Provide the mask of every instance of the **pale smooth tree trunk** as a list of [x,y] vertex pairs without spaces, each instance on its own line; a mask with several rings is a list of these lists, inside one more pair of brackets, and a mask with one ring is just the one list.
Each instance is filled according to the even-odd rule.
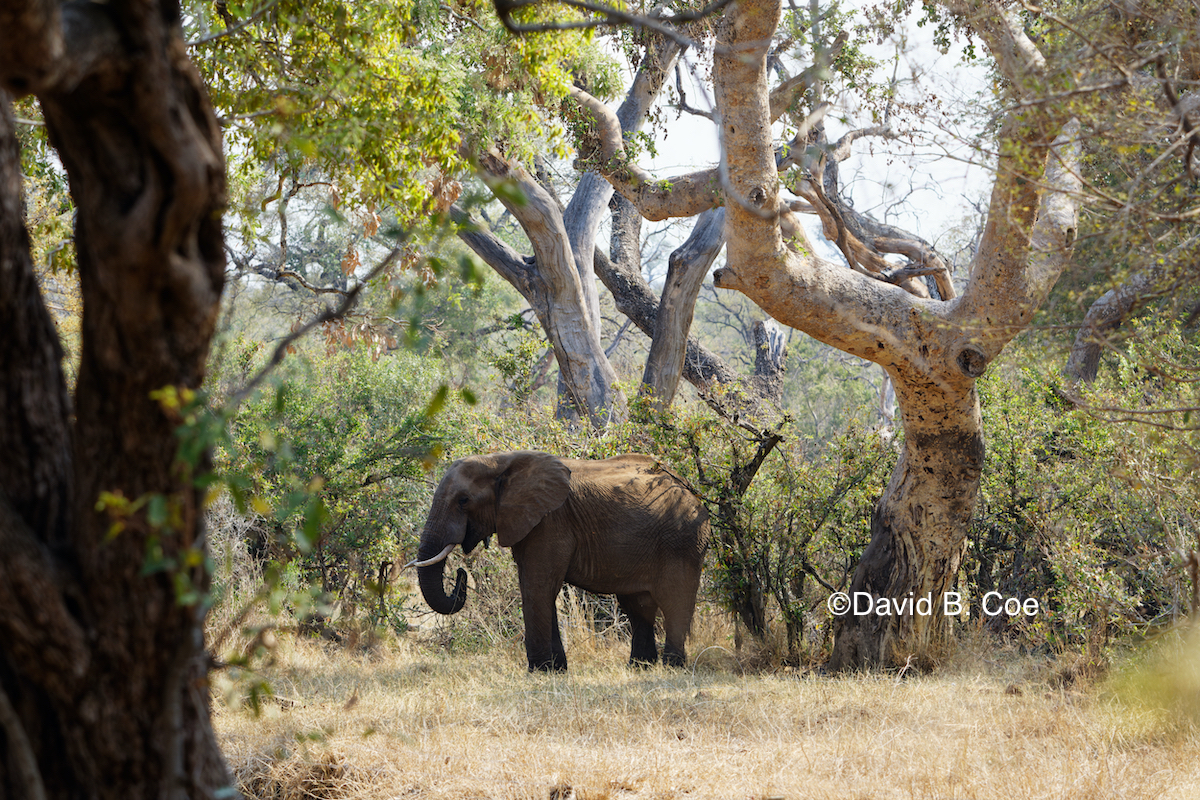
[[[988,1],[948,9],[965,17],[990,50],[1017,97],[998,134],[1000,156],[987,227],[961,297],[923,298],[887,281],[884,274],[821,261],[779,196],[780,183],[771,125],[777,114],[778,94],[768,90],[767,54],[781,14],[779,0],[736,0],[718,25],[713,79],[724,159],[722,167],[663,181],[628,162],[616,136],[605,137],[606,155],[614,165],[605,175],[648,219],[689,216],[713,205],[714,182],[726,210],[726,265],[713,276],[716,287],[741,291],[775,319],[842,350],[882,365],[894,383],[905,432],[905,449],[874,514],[871,543],[856,571],[852,585],[874,598],[898,600],[949,591],[956,579],[983,467],[984,441],[975,382],[1008,342],[1027,326],[1072,254],[1076,225],[1078,126],[1052,104],[1036,102],[1048,79],[1044,59],[1023,31],[1015,15]],[[841,669],[900,662],[928,654],[952,624],[940,611],[936,615],[849,615],[838,619],[831,667]],[[863,249],[862,241],[847,242],[851,256]]]
[[597,309],[593,309],[578,270],[561,208],[556,199],[522,167],[510,164],[498,153],[492,151],[479,161],[481,170],[488,182],[508,181],[519,190],[522,200],[516,201],[508,191],[500,195],[501,201],[522,226],[534,250],[534,264],[513,252],[508,259],[496,260],[497,247],[484,247],[477,225],[466,228],[460,237],[518,290],[533,308],[552,346],[565,390],[576,410],[597,429],[627,416],[626,400],[617,385],[617,378],[601,343]]
[[667,273],[658,307],[651,345],[644,372],[642,391],[648,393],[659,407],[666,408],[673,402],[684,367],[689,335],[697,299],[712,265],[724,244],[724,209],[711,209],[700,214],[688,239],[669,256]]

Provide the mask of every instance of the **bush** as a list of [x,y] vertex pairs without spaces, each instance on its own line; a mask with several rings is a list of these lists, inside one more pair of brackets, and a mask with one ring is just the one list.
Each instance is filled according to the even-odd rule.
[[[1115,424],[1101,414],[1069,406],[1061,397],[1058,378],[1028,368],[1014,372],[995,370],[979,382],[988,448],[978,507],[971,525],[965,571],[974,616],[980,617],[978,603],[985,592],[998,591],[1004,596],[1036,597],[1041,601],[1042,613],[1023,624],[1029,644],[1061,648],[1086,646],[1094,656],[1114,637],[1144,632],[1184,616],[1187,581],[1182,558],[1193,523],[1197,485],[1166,436],[1138,424]],[[1125,385],[1105,402],[1137,404],[1136,389]],[[1005,616],[986,618],[996,630],[1006,630],[1012,623]]]
[[[403,618],[392,614],[378,596],[383,569],[405,552],[413,551],[430,492],[428,470],[446,447],[467,435],[464,407],[439,386],[440,369],[416,354],[400,350],[376,361],[360,349],[323,353],[307,347],[302,358],[290,359],[273,377],[272,388],[245,402],[229,423],[228,439],[214,451],[215,468],[224,476],[238,507],[253,519],[244,541],[249,555],[260,564],[295,564],[301,584],[319,586],[329,602],[341,603],[343,613],[352,618],[359,605],[389,624],[403,628]],[[227,363],[244,365],[260,358],[255,347],[242,342]],[[443,400],[438,414],[431,413],[431,397]]]

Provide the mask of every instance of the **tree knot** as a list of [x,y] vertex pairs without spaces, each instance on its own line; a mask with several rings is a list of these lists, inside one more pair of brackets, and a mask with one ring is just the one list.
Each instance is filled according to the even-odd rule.
[[988,359],[985,353],[979,348],[973,345],[967,345],[961,349],[955,361],[965,375],[971,378],[977,378],[983,375],[988,365]]

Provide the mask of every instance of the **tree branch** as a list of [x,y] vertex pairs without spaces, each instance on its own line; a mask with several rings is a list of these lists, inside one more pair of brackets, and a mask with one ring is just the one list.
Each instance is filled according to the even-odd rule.
[[[1023,175],[1008,173],[998,174],[992,197],[988,223],[973,266],[971,278],[951,317],[961,329],[959,365],[969,374],[983,369],[1013,337],[1026,328],[1072,256],[1076,237],[1079,197],[1082,186],[1078,163],[1080,157],[1079,122],[1073,119],[1063,130],[1037,165],[1022,167]],[[1042,164],[1045,171],[1040,175],[1030,175]],[[964,366],[962,359],[966,357],[972,366]]]
[[336,308],[326,309],[299,328],[291,332],[278,343],[270,358],[257,373],[240,388],[231,394],[226,404],[227,409],[234,410],[253,394],[270,373],[281,363],[294,343],[322,324],[344,318],[353,308],[357,301],[359,295],[372,279],[379,275],[402,255],[404,249],[397,245],[355,287],[345,294],[343,300]]
[[[499,19],[508,30],[515,34],[561,30],[589,29],[604,26],[620,26],[646,29],[660,34],[674,41],[683,47],[696,46],[697,43],[674,28],[654,17],[630,13],[618,8],[582,0],[492,0]],[[513,18],[513,12],[522,8],[547,4],[547,1],[604,15],[603,17],[571,22],[552,22],[525,24],[517,23]],[[702,19],[715,13],[730,4],[733,0],[716,0],[698,11],[675,13],[664,21],[674,24],[686,23]]]
[[594,118],[599,138],[600,151],[597,163],[584,162],[588,168],[594,169],[606,178],[620,194],[634,204],[645,218],[654,221],[677,217],[690,217],[715,206],[718,198],[719,172],[715,167],[664,180],[656,180],[653,175],[629,159],[625,149],[622,127],[617,115],[599,100],[577,86],[570,89],[571,96]]

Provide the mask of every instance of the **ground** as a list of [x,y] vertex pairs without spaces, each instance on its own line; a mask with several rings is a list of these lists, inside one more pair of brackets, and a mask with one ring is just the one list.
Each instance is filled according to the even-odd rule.
[[693,670],[629,670],[620,643],[568,634],[569,674],[553,676],[526,674],[519,643],[480,652],[448,652],[412,638],[358,651],[282,637],[274,661],[263,673],[277,694],[257,715],[243,704],[217,702],[216,720],[223,746],[244,792],[255,798],[591,798],[991,798],[1192,798],[1200,795],[1200,737],[1193,728],[1162,727],[1161,718],[1114,702],[1108,684],[1065,684],[1051,662],[984,644],[953,657],[938,673],[826,677],[808,672],[741,673],[728,648],[703,642],[691,652]]

